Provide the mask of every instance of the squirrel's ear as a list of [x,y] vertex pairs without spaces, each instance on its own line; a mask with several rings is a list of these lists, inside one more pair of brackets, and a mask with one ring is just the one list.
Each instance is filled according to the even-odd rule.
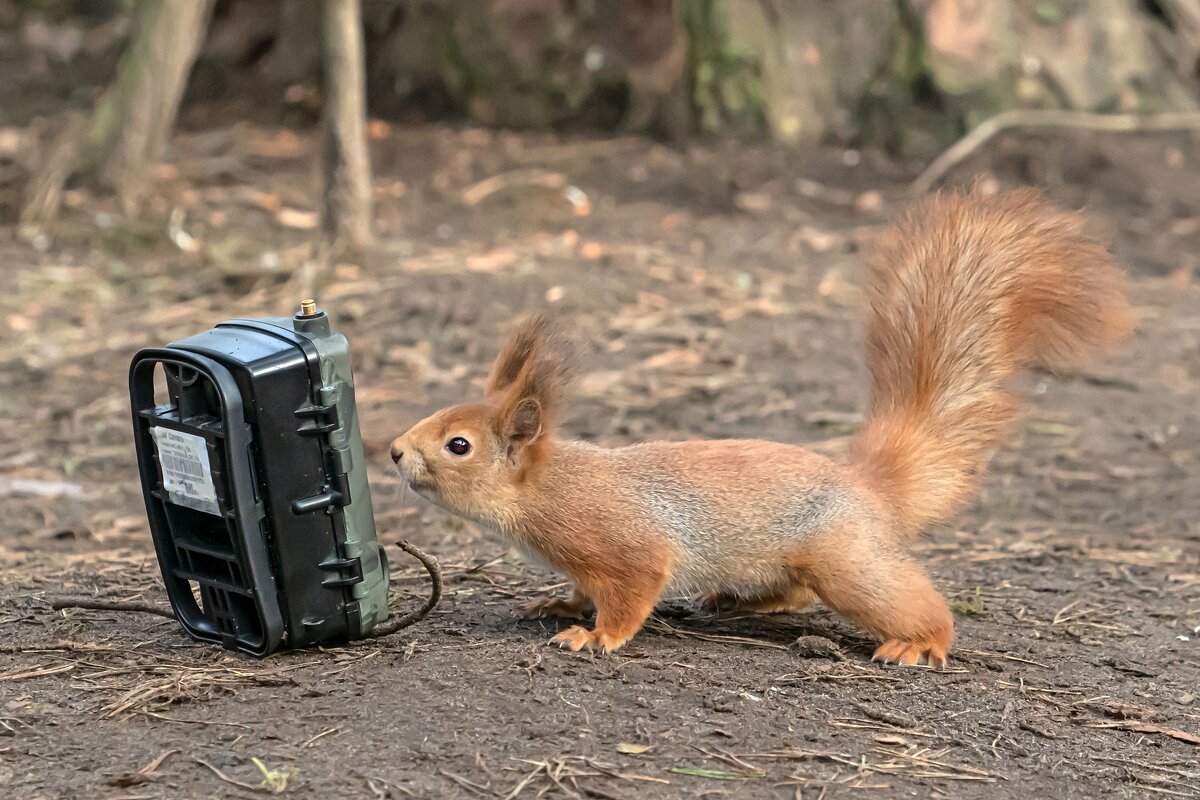
[[543,427],[543,411],[540,403],[534,398],[526,397],[518,402],[511,414],[505,434],[508,439],[518,439],[527,443],[531,442],[541,435]]
[[499,418],[498,433],[507,441],[507,458],[514,466],[520,463],[523,450],[540,438],[544,431],[545,417],[541,403],[536,398],[524,397],[515,402],[511,407],[504,410]]

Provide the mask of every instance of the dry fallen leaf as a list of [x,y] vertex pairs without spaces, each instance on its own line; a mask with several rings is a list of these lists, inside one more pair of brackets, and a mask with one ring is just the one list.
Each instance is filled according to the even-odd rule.
[[614,387],[621,383],[624,378],[624,373],[618,370],[594,371],[583,376],[578,382],[579,390],[584,396],[595,396],[605,394]]
[[478,272],[494,272],[514,264],[518,258],[516,251],[509,249],[499,249],[486,253],[468,257],[466,261],[467,270]]
[[575,216],[587,216],[591,214],[592,210],[592,206],[590,200],[585,192],[578,187],[571,185],[564,188],[564,197],[571,205]]
[[654,746],[650,745],[646,745],[630,743],[618,743],[616,747],[617,752],[624,754],[643,754],[651,750]]
[[312,211],[305,211],[293,208],[283,207],[276,212],[276,220],[285,227],[301,230],[313,230],[320,224],[320,216],[318,212]]
[[278,195],[268,192],[258,190],[248,187],[239,187],[235,192],[235,197],[249,204],[268,211],[274,211],[282,206],[282,202]]
[[662,352],[643,361],[641,366],[647,370],[673,369],[698,366],[702,360],[700,355],[690,350],[675,349]]
[[883,196],[879,191],[874,190],[862,192],[855,200],[855,208],[860,211],[877,211],[881,209],[883,205]]
[[603,245],[598,242],[591,241],[583,243],[580,249],[580,254],[584,259],[593,260],[597,260],[605,256],[605,250]]
[[826,253],[844,244],[846,237],[809,226],[803,226],[798,233],[800,240],[806,244],[816,253]]
[[362,276],[362,269],[360,265],[348,263],[337,263],[334,269],[334,276],[340,281],[345,281],[352,282],[361,280]]
[[735,205],[741,210],[754,213],[762,213],[770,210],[772,206],[772,199],[769,194],[761,193],[741,192],[735,198]]
[[387,138],[391,132],[391,125],[383,120],[374,119],[369,121],[367,127],[369,139],[378,140]]
[[27,317],[16,315],[10,315],[7,321],[10,328],[14,331],[20,333],[27,333],[33,330],[35,326],[34,322]]
[[903,746],[907,746],[911,743],[906,738],[896,735],[879,735],[874,737],[875,741],[881,744],[885,744]]

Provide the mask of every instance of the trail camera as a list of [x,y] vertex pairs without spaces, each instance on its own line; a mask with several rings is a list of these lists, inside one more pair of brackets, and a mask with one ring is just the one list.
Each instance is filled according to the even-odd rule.
[[328,316],[308,300],[293,318],[234,319],[165,347],[139,350],[130,367],[130,387],[138,462],[151,530],[165,586],[176,617],[191,636],[259,657],[286,648],[359,638],[387,617],[388,565],[377,540],[356,410],[347,339],[331,330]]

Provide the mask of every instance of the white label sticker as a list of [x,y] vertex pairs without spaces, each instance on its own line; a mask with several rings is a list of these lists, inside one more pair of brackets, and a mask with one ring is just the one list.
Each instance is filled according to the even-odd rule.
[[206,441],[202,436],[180,432],[159,425],[151,428],[157,447],[164,488],[170,501],[176,504],[217,515],[221,513],[217,501],[215,487],[212,477]]

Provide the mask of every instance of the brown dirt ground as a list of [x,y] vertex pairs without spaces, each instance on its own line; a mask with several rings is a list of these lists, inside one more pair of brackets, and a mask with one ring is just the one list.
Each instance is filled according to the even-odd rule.
[[[4,290],[0,395],[0,780],[14,798],[249,796],[266,792],[257,757],[293,797],[1028,797],[1200,797],[1200,704],[1200,287],[1200,140],[1186,136],[1101,138],[1066,133],[1001,141],[956,173],[958,181],[983,170],[1003,183],[1038,182],[1065,205],[1086,206],[1129,270],[1142,327],[1130,345],[1091,373],[1028,378],[1029,412],[996,459],[979,502],[918,549],[958,613],[959,646],[946,673],[872,665],[868,639],[825,611],[767,618],[706,615],[674,600],[619,654],[603,658],[546,647],[557,623],[516,619],[515,606],[561,580],[515,559],[504,542],[424,504],[400,509],[384,451],[390,438],[424,413],[477,391],[498,339],[517,315],[553,303],[594,343],[567,431],[614,446],[650,437],[766,437],[840,450],[863,402],[858,276],[860,253],[902,203],[891,199],[914,169],[867,154],[852,168],[835,149],[799,154],[763,147],[698,144],[683,152],[645,140],[503,133],[430,125],[373,128],[381,245],[369,258],[341,264],[320,296],[352,343],[379,525],[386,543],[405,536],[439,556],[447,572],[447,598],[429,619],[399,636],[362,647],[293,653],[255,662],[187,641],[175,623],[133,613],[49,610],[48,599],[67,592],[162,602],[130,442],[124,370],[132,353],[240,315],[287,314],[296,297],[285,280],[312,255],[316,144],[311,135],[251,123],[204,131],[207,110],[193,108],[142,220],[125,219],[108,200],[74,189],[53,235],[29,245],[0,228]],[[528,184],[529,168],[561,176],[586,194],[591,213],[576,217],[560,190]],[[419,567],[392,549],[398,602],[417,603],[424,587]],[[815,178],[862,196],[859,210],[808,197],[800,178]]]

